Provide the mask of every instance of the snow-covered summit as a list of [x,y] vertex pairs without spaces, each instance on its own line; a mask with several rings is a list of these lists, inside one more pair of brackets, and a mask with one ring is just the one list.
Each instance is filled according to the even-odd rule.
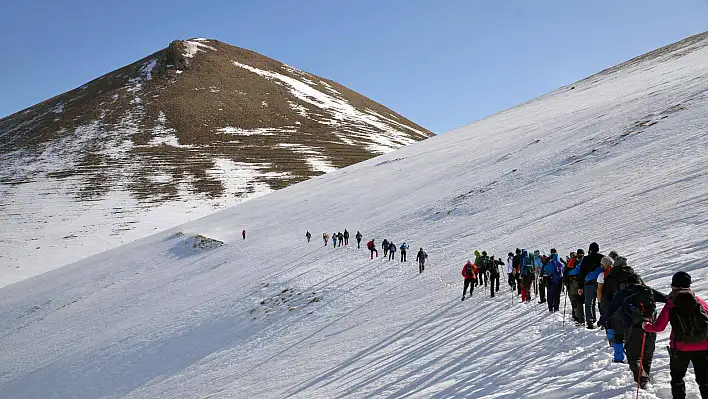
[[198,38],[172,42],[168,47],[134,63],[0,121],[0,207],[7,211],[0,214],[0,287],[22,279],[185,222],[248,199],[427,138],[433,134],[387,108],[332,81],[308,73],[256,53],[210,39]]
[[[340,398],[627,398],[635,387],[626,365],[614,364],[602,332],[562,325],[562,314],[549,315],[542,305],[517,303],[506,284],[494,300],[477,290],[472,299],[460,302],[462,283],[460,269],[476,248],[500,256],[517,247],[568,252],[597,241],[603,253],[616,249],[655,288],[666,291],[672,274],[680,269],[692,274],[698,295],[708,296],[706,276],[708,209],[708,41],[704,34],[625,67],[573,85],[473,124],[238,205],[171,230],[0,289],[0,346],[4,349],[0,372],[0,397],[53,398],[67,397]],[[345,229],[371,239],[410,243],[410,261],[421,246],[429,255],[425,272],[419,275],[413,262],[370,260],[366,249],[325,247],[318,237]],[[643,398],[668,398],[667,333],[659,335],[650,386]],[[689,393],[695,396],[697,389],[689,374]],[[314,242],[306,243],[305,230],[312,232]]]

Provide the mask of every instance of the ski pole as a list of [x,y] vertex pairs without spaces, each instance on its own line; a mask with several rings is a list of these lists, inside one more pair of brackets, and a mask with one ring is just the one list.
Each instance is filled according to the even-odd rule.
[[638,376],[637,383],[637,387],[636,398],[638,399],[639,395],[640,385],[641,378],[643,373],[643,364],[644,352],[646,340],[646,331],[644,331],[643,334],[640,359]]
[[568,296],[568,293],[566,289],[566,294],[564,300],[564,304],[563,321],[563,328],[565,324],[566,309]]

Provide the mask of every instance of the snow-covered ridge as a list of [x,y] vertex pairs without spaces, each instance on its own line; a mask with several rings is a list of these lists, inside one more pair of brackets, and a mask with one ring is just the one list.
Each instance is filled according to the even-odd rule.
[[[620,70],[581,89],[567,88],[460,129],[303,182],[0,290],[0,345],[4,350],[0,371],[0,397],[59,398],[63,397],[356,398],[633,398],[635,385],[625,364],[614,364],[602,331],[588,331],[565,324],[560,313],[551,314],[539,304],[520,304],[502,280],[500,293],[493,299],[477,288],[472,298],[461,302],[461,267],[477,248],[501,256],[517,247],[568,252],[596,240],[604,253],[617,249],[650,285],[666,293],[672,274],[681,269],[692,274],[697,295],[708,297],[706,277],[708,198],[708,49],[704,43],[688,53],[669,53],[643,61],[637,69]],[[414,263],[373,259],[351,239],[349,247],[324,246],[320,236],[345,229],[363,232],[365,241],[385,238],[410,244],[410,261],[421,246],[430,256],[421,275]],[[666,332],[659,335],[647,398],[670,398]],[[225,244],[205,251],[183,251],[187,237],[202,237]],[[686,379],[690,395],[698,396],[692,373]],[[314,237],[308,245],[304,236],[308,229]]]

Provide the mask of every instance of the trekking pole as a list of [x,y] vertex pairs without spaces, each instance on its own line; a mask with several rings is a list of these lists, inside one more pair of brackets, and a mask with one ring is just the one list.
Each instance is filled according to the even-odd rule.
[[563,321],[563,328],[565,324],[566,307],[567,305],[568,293],[566,289],[566,294],[564,300],[564,304]]
[[641,378],[643,373],[643,364],[644,352],[646,340],[646,331],[644,331],[643,334],[640,359],[638,376],[637,381],[637,387],[636,398],[638,399],[639,395],[640,385]]

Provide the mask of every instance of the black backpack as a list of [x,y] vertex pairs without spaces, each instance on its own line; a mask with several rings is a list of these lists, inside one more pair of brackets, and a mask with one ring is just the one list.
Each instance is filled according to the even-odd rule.
[[654,293],[652,289],[644,285],[635,285],[630,288],[631,294],[623,301],[622,308],[624,312],[631,320],[632,325],[638,325],[645,321],[654,321],[656,310],[656,305],[654,297]]
[[696,300],[695,295],[692,291],[681,291],[673,294],[671,300],[676,305],[671,309],[670,316],[670,321],[675,341],[687,344],[696,344],[708,341],[708,316],[703,308]]
[[473,265],[471,264],[467,264],[465,267],[466,275],[470,278],[472,278],[468,276],[472,276],[474,275],[473,272],[474,272]]

